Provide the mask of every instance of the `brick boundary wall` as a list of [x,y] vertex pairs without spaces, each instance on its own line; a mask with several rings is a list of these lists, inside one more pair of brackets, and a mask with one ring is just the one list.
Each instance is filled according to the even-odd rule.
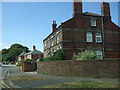
[[55,75],[70,76],[74,76],[87,77],[102,78],[118,78],[119,74],[118,76],[118,64],[120,60],[116,59],[117,60],[88,60],[84,61],[86,60],[80,61],[67,60],[63,61],[44,61],[37,63],[37,71],[38,75],[39,73],[46,74]]
[[32,62],[28,62],[26,61],[22,63],[22,70],[23,72],[27,72],[36,71],[37,69],[37,63]]

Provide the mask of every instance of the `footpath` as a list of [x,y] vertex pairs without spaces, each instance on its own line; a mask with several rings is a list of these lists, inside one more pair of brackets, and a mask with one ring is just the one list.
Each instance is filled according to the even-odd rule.
[[[15,88],[41,88],[45,86],[56,84],[59,84],[67,82],[72,82],[79,81],[90,80],[94,81],[92,80],[98,80],[106,82],[111,81],[118,82],[118,79],[104,78],[94,78],[78,77],[68,77],[60,76],[56,76],[41,74],[37,74],[37,72],[23,72],[22,73],[21,68],[17,67],[17,68],[12,69],[8,71],[6,77],[4,78],[7,78],[9,82],[10,83],[6,83],[9,84],[10,87]],[[18,77],[16,76],[21,77],[19,76],[24,77],[24,76],[29,77],[40,77],[44,79],[34,79],[34,78],[30,80],[19,80],[15,79],[11,80],[11,79],[7,77]]]

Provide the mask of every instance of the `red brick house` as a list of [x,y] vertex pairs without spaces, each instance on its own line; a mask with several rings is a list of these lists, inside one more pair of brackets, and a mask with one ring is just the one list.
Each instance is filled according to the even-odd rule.
[[27,53],[26,52],[22,52],[18,57],[18,60],[21,61],[22,61],[27,58],[29,59],[36,60],[42,58],[43,58],[43,53],[42,52],[37,50],[35,47],[36,46],[33,46],[33,50]]
[[86,50],[92,53],[94,50],[101,59],[106,58],[120,58],[120,43],[117,41],[120,41],[120,27],[115,24],[111,21],[110,8],[109,3],[105,2],[102,2],[101,5],[101,15],[96,14],[88,12],[83,13],[82,10],[82,2],[75,2],[75,0],[74,0],[73,5],[73,17],[70,19],[62,23],[61,24],[61,25],[57,27],[56,21],[53,21],[52,28],[52,32],[49,36],[44,39],[44,57],[48,57],[52,55],[57,49],[63,49],[65,54],[65,59],[70,59],[72,58],[74,54],[80,53],[82,51]]

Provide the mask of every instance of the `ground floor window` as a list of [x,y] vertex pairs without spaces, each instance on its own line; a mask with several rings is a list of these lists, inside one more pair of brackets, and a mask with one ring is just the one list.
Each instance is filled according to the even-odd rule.
[[98,57],[98,58],[103,59],[103,55],[102,50],[97,50],[96,53]]

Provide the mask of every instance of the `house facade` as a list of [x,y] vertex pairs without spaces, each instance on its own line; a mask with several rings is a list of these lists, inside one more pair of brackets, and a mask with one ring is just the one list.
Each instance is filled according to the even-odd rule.
[[37,50],[35,47],[36,46],[33,46],[33,50],[27,53],[25,51],[21,53],[18,57],[18,61],[23,61],[23,60],[28,58],[29,59],[35,60],[43,58],[43,53],[42,52]]
[[56,21],[53,21],[52,28],[52,33],[47,37],[43,40],[44,44],[44,57],[48,57],[52,55],[53,55],[54,52],[59,49],[63,49],[63,50],[65,54],[65,59],[67,60],[72,59],[73,55],[81,52],[86,50],[89,52],[93,52],[94,50],[100,59],[107,58],[120,58],[120,43],[117,41],[120,41],[120,27],[113,23],[111,19],[110,8],[110,7],[109,3],[105,2],[102,2],[101,5],[101,15],[93,13],[87,12],[82,13],[82,2],[75,2],[78,0],[74,0],[73,3],[73,17],[70,19],[62,23],[61,24],[61,25],[57,27]]

